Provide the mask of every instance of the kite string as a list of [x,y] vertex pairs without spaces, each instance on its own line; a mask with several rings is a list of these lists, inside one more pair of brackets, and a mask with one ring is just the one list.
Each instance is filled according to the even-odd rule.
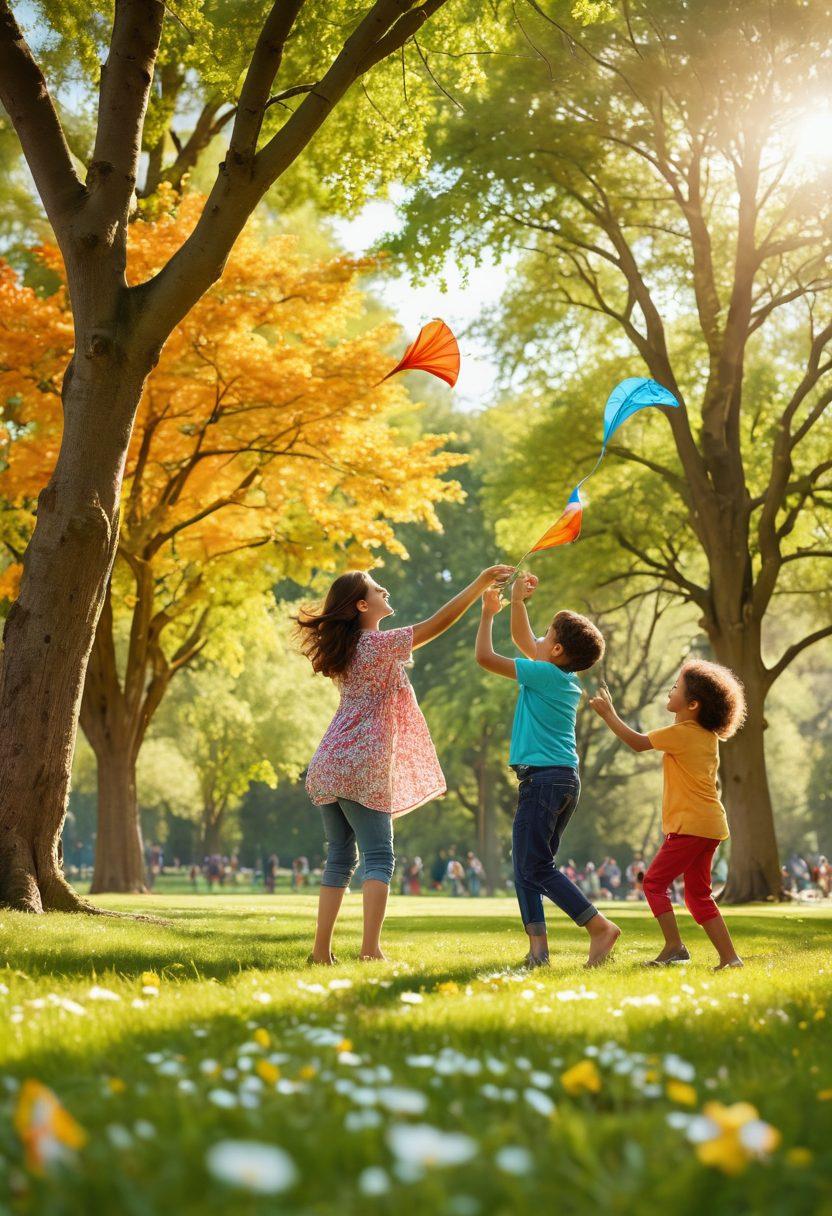
[[[536,546],[532,546],[516,564],[515,572],[508,581],[503,585],[505,589],[509,589],[519,575],[521,566],[534,550]],[[580,490],[581,486],[593,475],[598,468],[605,455],[606,447],[604,443],[600,454],[591,470],[577,483],[575,489]]]

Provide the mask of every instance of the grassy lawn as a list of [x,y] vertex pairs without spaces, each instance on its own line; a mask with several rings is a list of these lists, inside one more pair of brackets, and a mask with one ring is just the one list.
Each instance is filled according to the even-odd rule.
[[[585,936],[556,914],[549,919],[554,962],[549,972],[518,972],[525,942],[506,900],[392,899],[386,943],[394,964],[358,965],[360,897],[349,897],[337,948],[342,964],[331,970],[304,967],[316,902],[313,896],[181,896],[103,902],[165,916],[168,924],[0,913],[3,1086],[0,1091],[0,1211],[46,1213],[362,1213],[512,1214],[543,1207],[558,1213],[641,1213],[652,1207],[697,1214],[832,1214],[832,965],[832,909],[755,908],[730,912],[731,929],[747,964],[745,970],[712,974],[710,947],[685,917],[691,965],[659,972],[639,966],[656,949],[656,932],[643,909],[621,904],[612,913],[625,931],[614,963],[600,971],[584,972]],[[56,1140],[78,1141],[64,1162],[41,1175],[28,1167],[14,1119],[27,1078],[48,1085],[85,1134],[57,1121]],[[711,1122],[699,1117],[707,1103],[751,1103],[768,1129],[744,1111],[709,1107]],[[30,1153],[47,1152],[54,1139],[37,1139],[29,1123]],[[283,1149],[256,1156],[236,1141]]]

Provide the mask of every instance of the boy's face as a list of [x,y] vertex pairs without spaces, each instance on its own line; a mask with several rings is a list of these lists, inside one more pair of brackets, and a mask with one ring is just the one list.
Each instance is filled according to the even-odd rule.
[[551,624],[542,638],[537,638],[537,661],[549,661],[559,666],[565,653],[563,647],[557,640],[554,624]]

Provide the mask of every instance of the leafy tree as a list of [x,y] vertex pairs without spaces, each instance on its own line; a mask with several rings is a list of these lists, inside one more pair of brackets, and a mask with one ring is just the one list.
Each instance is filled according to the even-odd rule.
[[539,515],[552,453],[575,458],[588,410],[597,450],[598,413],[613,372],[645,372],[672,390],[685,408],[666,411],[672,443],[639,440],[641,429],[633,425],[611,451],[636,471],[600,544],[618,549],[618,572],[634,587],[653,585],[694,606],[714,657],[736,670],[745,683],[750,711],[745,729],[723,748],[722,769],[733,842],[727,899],[777,898],[780,872],[764,749],[765,698],[796,657],[832,634],[828,613],[806,629],[804,613],[788,614],[792,636],[774,653],[769,644],[776,595],[813,584],[828,588],[830,459],[824,428],[832,395],[832,321],[829,165],[797,155],[801,128],[822,96],[815,67],[828,50],[832,21],[828,8],[789,0],[732,5],[641,0],[608,11],[608,20],[585,27],[534,1],[514,48],[527,59],[521,73],[511,59],[496,59],[486,81],[453,122],[443,122],[434,135],[435,166],[414,194],[400,248],[423,270],[448,251],[475,258],[482,250],[527,251],[501,332],[507,368],[531,365],[528,389],[544,428],[548,401],[562,445],[545,447],[535,426],[527,470]]
[[[19,138],[65,264],[77,342],[61,384],[65,423],[56,467],[39,501],[37,523],[27,550],[20,593],[6,620],[0,689],[0,899],[24,910],[82,907],[61,874],[58,843],[64,813],[85,670],[117,548],[121,481],[131,432],[146,380],[173,330],[220,277],[232,247],[258,202],[298,159],[358,81],[367,89],[399,72],[398,58],[444,6],[444,0],[377,0],[359,15],[346,4],[331,6],[323,22],[304,0],[252,5],[251,26],[242,32],[236,15],[228,37],[240,46],[240,56],[226,61],[243,79],[229,73],[221,92],[235,108],[227,150],[198,221],[189,236],[143,281],[129,284],[126,275],[129,221],[133,211],[146,113],[161,45],[160,69],[170,58],[163,38],[172,20],[194,25],[201,16],[198,4],[182,2],[182,16],[167,15],[162,0],[116,0],[106,61],[101,72],[94,142],[83,182],[72,156],[43,70],[27,44],[7,0],[0,2],[0,97]],[[340,163],[346,192],[351,180],[366,181],[368,158],[383,175],[382,141],[355,116],[349,126],[350,142]],[[79,50],[97,48],[105,14],[74,4],[44,4],[39,11],[61,34],[74,19]],[[391,141],[403,157],[418,162],[423,147],[403,120]],[[453,48],[455,22],[477,11],[460,0],[443,30]],[[211,20],[194,39],[210,53]]]
[[[143,890],[143,862],[135,766],[145,734],[175,674],[199,655],[215,622],[217,605],[274,582],[275,572],[327,566],[336,554],[369,561],[369,545],[398,549],[392,524],[403,519],[437,527],[434,503],[458,496],[458,487],[440,476],[462,458],[439,450],[442,437],[422,434],[407,443],[392,423],[409,401],[400,381],[378,385],[390,363],[385,351],[394,330],[388,323],[367,327],[355,279],[369,264],[340,256],[313,261],[299,255],[292,239],[251,230],[239,239],[223,278],[176,328],[147,382],[128,450],[117,559],[88,665],[80,722],[98,757],[99,822],[93,892]],[[17,527],[23,531],[60,439],[60,400],[54,388],[70,342],[71,326],[64,287],[45,300],[11,278],[0,286],[0,306],[8,324],[0,338],[4,361],[15,367],[9,388],[17,387],[16,432],[0,491],[22,506]],[[189,195],[176,206],[170,197],[133,226],[129,272],[142,279],[191,231],[204,201]],[[35,334],[50,324],[55,331],[46,356]],[[54,248],[40,255],[59,274],[62,265]]]

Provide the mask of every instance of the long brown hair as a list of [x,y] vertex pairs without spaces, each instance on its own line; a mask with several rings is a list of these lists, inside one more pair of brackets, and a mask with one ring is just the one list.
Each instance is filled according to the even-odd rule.
[[348,668],[353,658],[361,632],[361,616],[356,605],[358,601],[366,598],[370,587],[367,575],[361,571],[350,571],[335,579],[319,612],[304,608],[296,619],[302,652],[310,659],[315,672],[330,677],[340,675]]

